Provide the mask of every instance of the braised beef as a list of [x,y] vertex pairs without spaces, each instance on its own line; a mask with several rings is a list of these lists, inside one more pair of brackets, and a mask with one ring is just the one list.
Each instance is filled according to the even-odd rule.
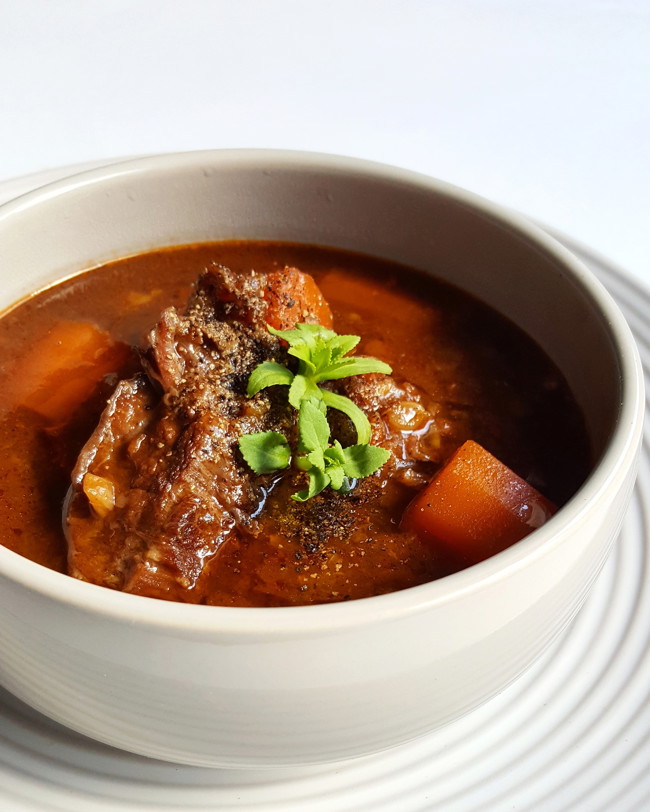
[[[254,539],[260,532],[260,508],[278,483],[278,477],[254,475],[243,461],[236,442],[242,434],[273,430],[295,439],[295,412],[287,403],[286,388],[272,387],[249,399],[245,391],[251,371],[263,360],[293,363],[282,342],[266,329],[268,275],[255,273],[235,274],[222,266],[212,266],[201,276],[183,314],[169,307],[151,332],[142,358],[147,373],[119,384],[75,465],[67,516],[70,574],[108,587],[156,597],[195,601],[202,600],[201,575],[231,536]],[[346,497],[330,490],[303,505],[288,499],[290,493],[304,487],[304,473],[288,470],[282,477],[282,499],[269,500],[267,511],[278,532],[316,545],[348,534],[357,505],[378,495],[390,474],[418,480],[417,463],[434,460],[440,444],[426,450],[424,441],[408,441],[427,434],[435,418],[423,404],[423,395],[413,386],[382,375],[369,375],[335,385],[365,410],[373,427],[373,439],[394,451],[394,457],[381,473],[360,482],[352,495]],[[391,419],[391,408],[414,409],[419,417],[413,430]],[[334,432],[348,444],[355,441],[348,418],[340,414],[334,421]],[[308,306],[292,299],[286,305],[305,319],[313,319]]]

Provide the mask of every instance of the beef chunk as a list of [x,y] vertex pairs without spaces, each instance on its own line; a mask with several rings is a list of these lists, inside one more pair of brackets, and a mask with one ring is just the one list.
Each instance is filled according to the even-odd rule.
[[345,379],[339,382],[338,391],[356,403],[368,417],[372,428],[372,444],[384,446],[392,452],[392,456],[379,474],[385,479],[391,478],[411,487],[420,487],[430,479],[434,471],[446,460],[456,447],[459,437],[466,439],[470,436],[470,410],[462,404],[442,403],[435,397],[409,382],[399,379],[393,375],[381,375],[374,373]]
[[[297,316],[303,321],[331,320],[331,313],[312,280],[306,285],[295,268],[269,274],[237,274],[215,265],[201,275],[184,313],[168,308],[150,334],[143,355],[143,373],[118,385],[74,467],[66,517],[70,575],[108,587],[160,598],[196,602],[204,600],[204,573],[225,543],[236,537],[237,544],[252,542],[262,531],[259,518],[264,504],[267,534],[269,515],[276,533],[314,544],[347,536],[357,504],[377,498],[389,476],[399,476],[406,484],[418,484],[440,450],[440,427],[435,425],[434,405],[414,386],[383,375],[368,375],[328,384],[355,401],[368,414],[373,430],[373,441],[393,450],[392,461],[379,473],[362,481],[349,497],[328,490],[303,505],[288,499],[291,493],[305,486],[303,472],[288,470],[280,477],[254,475],[242,460],[237,443],[242,434],[273,430],[282,432],[294,443],[297,430],[294,410],[288,406],[285,388],[272,387],[249,399],[245,391],[251,371],[264,360],[292,363],[282,342],[266,330],[269,313],[287,327]],[[348,418],[336,412],[332,417],[333,434],[346,445],[357,441]],[[302,302],[297,295],[304,290],[308,297]],[[268,294],[279,287],[284,295]]]
[[290,412],[274,391],[265,392],[253,400],[246,397],[246,383],[253,368],[264,359],[287,360],[279,340],[269,334],[264,325],[264,302],[257,294],[265,280],[254,274],[236,277],[226,269],[214,266],[202,276],[184,314],[168,308],[150,334],[145,359],[148,375],[121,382],[110,399],[98,425],[81,452],[73,474],[73,486],[67,514],[70,573],[77,577],[125,591],[185,600],[197,583],[203,568],[236,526],[256,532],[253,518],[263,494],[261,479],[252,475],[239,456],[237,441],[241,434],[272,429],[291,434]]

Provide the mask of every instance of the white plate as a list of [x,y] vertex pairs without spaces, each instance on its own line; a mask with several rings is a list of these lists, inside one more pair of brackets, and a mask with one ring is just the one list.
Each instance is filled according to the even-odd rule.
[[[152,761],[97,744],[55,724],[0,689],[0,811],[5,812],[174,812],[253,810],[260,812],[410,812],[417,810],[549,810],[627,811],[650,809],[650,435],[646,429],[637,486],[618,543],[583,610],[564,636],[528,674],[496,698],[461,720],[418,741],[382,754],[351,762],[298,770],[246,771],[208,770]],[[564,237],[559,238],[594,270],[621,305],[638,340],[647,378],[650,382],[650,293],[606,261]],[[85,167],[80,165],[0,183],[0,202]]]

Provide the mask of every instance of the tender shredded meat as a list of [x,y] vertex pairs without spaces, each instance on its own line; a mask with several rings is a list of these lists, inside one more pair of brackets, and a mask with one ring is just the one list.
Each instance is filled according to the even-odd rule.
[[[281,341],[267,332],[266,319],[270,306],[284,325],[294,312],[313,322],[327,304],[316,298],[318,313],[289,295],[271,302],[266,292],[273,286],[272,274],[236,274],[220,266],[212,266],[201,276],[183,314],[169,307],[150,334],[143,358],[146,373],[118,384],[96,428],[83,449],[75,466],[67,516],[70,573],[78,578],[133,593],[191,602],[205,600],[201,577],[224,544],[234,536],[240,545],[260,534],[259,514],[267,501],[265,533],[270,520],[277,533],[315,546],[349,534],[356,507],[378,497],[391,475],[410,485],[420,485],[442,457],[447,426],[436,423],[436,403],[413,385],[382,375],[366,375],[338,382],[332,387],[354,400],[368,414],[373,430],[373,442],[389,448],[394,456],[381,472],[360,482],[350,496],[328,491],[302,505],[289,499],[290,494],[305,485],[303,473],[290,471],[279,477],[253,475],[241,458],[236,441],[242,434],[272,430],[296,438],[295,412],[287,405],[286,390],[275,386],[249,399],[245,389],[252,370],[263,360],[291,361]],[[355,443],[352,424],[339,413],[332,415],[333,433],[346,444]],[[283,269],[283,285],[288,274],[301,274],[296,269]]]

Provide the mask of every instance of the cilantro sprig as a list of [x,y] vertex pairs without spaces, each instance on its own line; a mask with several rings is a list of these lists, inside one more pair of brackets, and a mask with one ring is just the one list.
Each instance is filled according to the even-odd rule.
[[[291,463],[308,474],[308,487],[292,495],[295,501],[306,501],[328,487],[345,493],[352,488],[355,480],[372,474],[388,460],[391,453],[384,448],[370,445],[371,427],[367,417],[349,398],[319,387],[322,382],[373,372],[391,374],[391,367],[378,359],[348,355],[361,340],[358,336],[338,334],[319,325],[297,324],[294,329],[281,331],[268,326],[269,331],[289,344],[288,353],[298,359],[297,373],[274,361],[263,362],[254,369],[248,381],[247,394],[251,397],[269,386],[289,386],[288,401],[298,412],[298,447],[293,452],[285,436],[277,432],[265,432],[243,435],[239,438],[239,446],[244,459],[255,473],[271,473],[288,467]],[[343,448],[338,440],[330,444],[330,428],[327,416],[328,407],[345,413],[353,424],[357,435],[357,444]]]

